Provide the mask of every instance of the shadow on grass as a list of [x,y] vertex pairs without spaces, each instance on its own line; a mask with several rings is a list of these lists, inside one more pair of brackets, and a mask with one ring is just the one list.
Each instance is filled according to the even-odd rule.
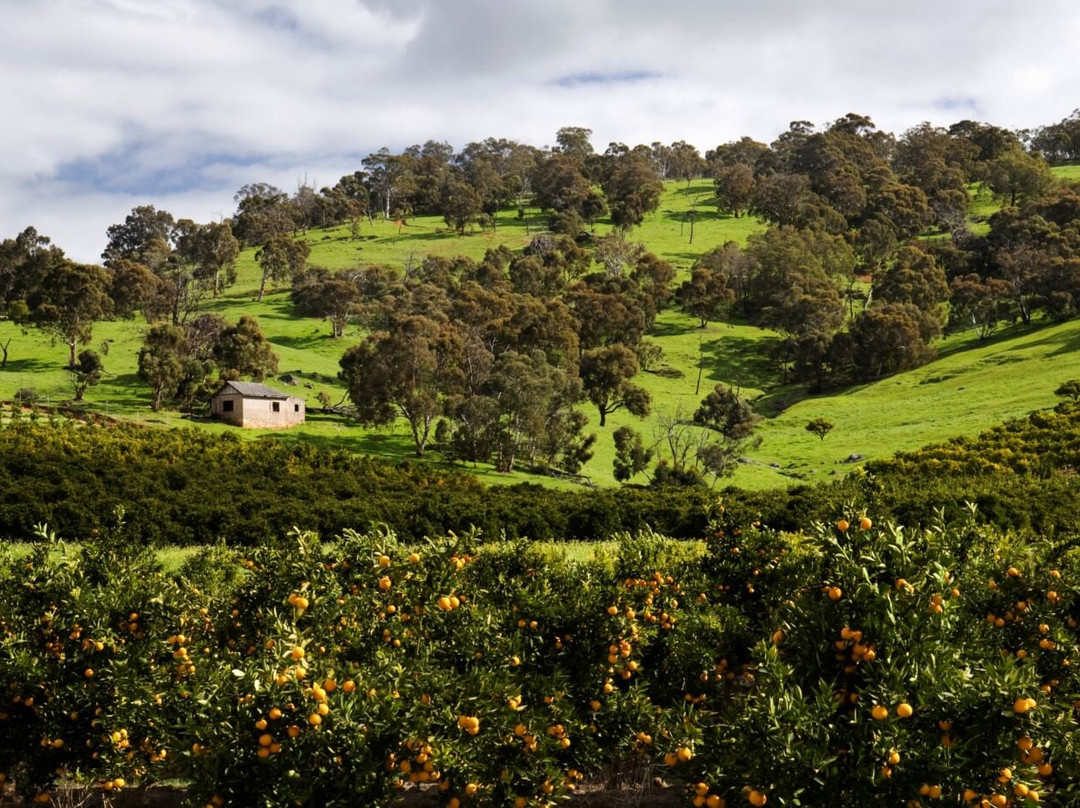
[[366,431],[360,425],[337,416],[318,414],[309,414],[306,424],[316,428],[310,430],[303,427],[269,433],[259,436],[259,440],[279,440],[286,443],[302,443],[321,448],[365,454],[392,460],[416,459],[414,446],[408,435]]
[[[1040,320],[1029,325],[1017,324],[1000,329],[984,339],[979,339],[969,332],[952,336],[947,344],[935,343],[938,358],[961,355],[968,351],[986,348],[1013,341],[1025,335],[1035,333],[1062,325],[1061,323],[1048,320]],[[1059,346],[1052,356],[1071,352],[1080,348],[1080,328],[1072,330],[1065,329],[1063,333],[1048,334],[1043,338],[1009,346],[1004,350],[1013,351],[1027,351],[1038,346]]]
[[1023,346],[1014,346],[1008,349],[1011,351],[1024,350],[1038,346],[1057,346],[1049,355],[1054,356],[1065,354],[1074,353],[1080,349],[1080,328],[1074,328],[1055,334],[1050,334],[1038,340],[1026,342]]
[[48,369],[51,370],[56,367],[56,363],[34,358],[26,358],[9,360],[4,368],[0,372],[5,373],[35,372]]
[[342,338],[335,341],[328,332],[320,331],[320,332],[305,336],[299,335],[283,336],[275,336],[268,341],[272,344],[298,350],[309,350],[329,344],[341,344],[343,353],[347,344]]
[[684,322],[657,322],[649,331],[647,336],[652,337],[664,337],[681,336],[695,332],[699,332],[704,335],[709,332],[704,329],[700,329],[696,323]]
[[763,390],[773,387],[779,381],[768,357],[772,345],[779,342],[779,338],[750,338],[720,334],[702,342],[707,379]]
[[113,375],[108,381],[108,385],[96,390],[92,389],[93,405],[96,409],[126,409],[135,410],[149,407],[150,399],[150,387],[134,372]]
[[856,394],[869,386],[865,384],[857,384],[846,387],[831,387],[812,393],[805,384],[792,384],[773,388],[753,402],[755,412],[767,418],[775,418],[782,414],[791,407],[803,401],[819,398],[832,400]]

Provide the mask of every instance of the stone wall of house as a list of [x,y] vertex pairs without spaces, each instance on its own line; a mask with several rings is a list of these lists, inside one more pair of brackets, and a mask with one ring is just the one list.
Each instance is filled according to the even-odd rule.
[[[263,399],[245,398],[239,395],[224,394],[213,398],[211,410],[215,418],[246,428],[271,429],[282,429],[304,424],[306,415],[305,400],[296,396],[285,399]],[[226,402],[232,401],[232,410],[228,412]]]

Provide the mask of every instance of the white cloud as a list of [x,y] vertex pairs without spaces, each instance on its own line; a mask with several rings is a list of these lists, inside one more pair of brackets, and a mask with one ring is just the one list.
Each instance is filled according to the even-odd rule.
[[[80,260],[95,260],[104,242],[104,229],[138,204],[148,202],[197,219],[231,212],[233,191],[246,182],[266,179],[291,188],[305,174],[327,184],[358,165],[358,156],[386,144],[394,149],[431,138],[460,144],[488,136],[506,136],[544,146],[561,125],[590,126],[598,150],[615,140],[630,143],[687,139],[703,150],[747,133],[768,142],[797,118],[823,123],[854,110],[871,116],[880,127],[897,133],[925,119],[943,125],[968,116],[1012,128],[1058,121],[1075,107],[1080,66],[1071,55],[1080,31],[1080,9],[1067,0],[1022,4],[997,0],[912,0],[904,5],[876,0],[729,0],[673,0],[549,0],[540,4],[489,0],[96,0],[8,0],[0,40],[0,239],[32,223]],[[557,82],[576,75],[630,80]]]

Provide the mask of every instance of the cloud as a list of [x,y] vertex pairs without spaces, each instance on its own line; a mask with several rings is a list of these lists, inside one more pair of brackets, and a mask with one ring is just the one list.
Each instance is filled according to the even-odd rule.
[[880,128],[898,133],[924,120],[944,125],[968,116],[1019,129],[1060,120],[1074,108],[1080,68],[1071,55],[1080,31],[1080,9],[1067,0],[1021,5],[1000,0],[911,1],[902,5],[871,0],[681,0],[659,5],[652,0],[549,0],[544,3],[509,3],[492,0],[153,0],[10,0],[0,40],[0,239],[32,223],[79,259],[95,260],[104,242],[104,228],[146,201],[195,219],[231,213],[233,191],[247,182],[267,180],[291,189],[304,174],[327,184],[356,167],[365,152],[435,139],[458,145],[489,136],[511,137],[537,145],[550,144],[561,125],[588,126],[595,144],[688,140],[703,150],[745,134],[770,142],[793,119],[824,123],[854,111],[871,116]]

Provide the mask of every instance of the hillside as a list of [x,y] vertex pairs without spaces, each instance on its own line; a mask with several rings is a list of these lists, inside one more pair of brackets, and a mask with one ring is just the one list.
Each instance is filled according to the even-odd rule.
[[[852,454],[875,460],[957,434],[972,434],[1002,420],[1053,404],[1053,389],[1062,379],[1080,376],[1080,362],[1074,349],[1080,342],[1080,322],[1004,329],[983,343],[967,332],[937,341],[938,359],[918,369],[863,386],[850,387],[807,399],[803,386],[784,387],[760,349],[777,335],[751,325],[713,324],[703,330],[689,317],[672,308],[662,313],[650,338],[664,349],[665,375],[643,373],[637,378],[653,396],[655,414],[643,422],[618,410],[599,431],[595,409],[584,405],[591,429],[599,432],[594,457],[582,471],[595,483],[613,486],[611,431],[629,424],[650,440],[658,418],[689,415],[717,381],[737,386],[768,416],[759,430],[763,440],[731,482],[747,488],[766,488],[838,475],[850,468],[842,462]],[[464,254],[479,259],[487,249],[502,245],[520,251],[542,223],[538,210],[529,210],[523,219],[508,211],[500,215],[495,231],[461,236],[448,231],[441,217],[414,217],[401,226],[379,220],[362,223],[359,242],[344,228],[309,231],[304,237],[311,246],[310,265],[337,268],[372,262],[402,267],[427,253]],[[243,313],[257,317],[280,358],[279,371],[298,377],[296,391],[317,409],[316,395],[325,390],[336,403],[345,393],[337,377],[339,356],[359,335],[353,327],[342,340],[331,339],[326,323],[293,315],[287,286],[271,287],[262,304],[253,300],[260,281],[252,250],[244,251],[238,263],[239,282],[205,308],[234,321]],[[659,209],[630,235],[675,265],[681,277],[701,253],[730,239],[744,244],[747,236],[765,229],[759,220],[717,213],[708,179],[688,184],[668,182]],[[104,354],[109,377],[86,393],[87,408],[152,425],[191,424],[174,412],[150,412],[148,389],[136,376],[136,357],[146,325],[139,320],[96,324],[92,344]],[[71,384],[62,366],[67,349],[35,331],[24,331],[7,321],[0,324],[0,341],[10,340],[10,360],[0,376],[0,398],[9,399],[20,389],[33,388],[45,403],[71,399]],[[310,442],[390,458],[410,457],[411,448],[405,429],[367,430],[336,417],[311,412],[308,424],[275,438]],[[803,429],[811,417],[826,417],[837,426],[823,442]],[[497,474],[489,468],[471,469],[488,482],[516,482],[532,478],[524,474]],[[994,209],[988,195],[975,195],[971,214],[981,218]],[[238,431],[218,424],[200,422],[199,427],[213,432]],[[686,213],[696,206],[693,245]],[[1076,165],[1055,169],[1063,176],[1076,176]],[[264,438],[264,434],[240,433],[244,439]],[[602,221],[598,234],[611,227]]]

